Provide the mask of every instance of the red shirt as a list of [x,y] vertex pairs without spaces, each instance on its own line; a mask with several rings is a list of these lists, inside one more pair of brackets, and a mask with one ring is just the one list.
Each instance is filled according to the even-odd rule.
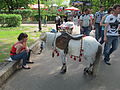
[[[18,42],[13,45],[11,50],[10,51],[10,55],[16,55],[16,47],[14,47],[18,44],[22,44],[24,43]],[[24,44],[22,48],[21,51],[25,49],[25,48]]]

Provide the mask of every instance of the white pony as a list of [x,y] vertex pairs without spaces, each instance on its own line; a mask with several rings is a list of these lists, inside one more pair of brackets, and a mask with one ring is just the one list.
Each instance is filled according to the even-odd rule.
[[45,43],[48,48],[52,48],[53,50],[52,56],[54,57],[54,54],[57,53],[58,57],[60,53],[60,57],[61,55],[63,65],[61,69],[61,73],[65,73],[67,69],[66,62],[66,54],[69,54],[71,58],[75,59],[75,61],[78,57],[79,61],[81,61],[81,56],[83,56],[85,60],[87,60],[90,64],[88,68],[87,66],[84,70],[84,73],[90,75],[96,75],[100,60],[101,60],[102,51],[102,47],[98,41],[94,38],[90,36],[86,36],[84,37],[80,35],[72,36],[66,33],[62,34],[63,33],[57,33],[45,32],[47,33],[42,33],[40,39],[41,37],[41,40],[45,42]]

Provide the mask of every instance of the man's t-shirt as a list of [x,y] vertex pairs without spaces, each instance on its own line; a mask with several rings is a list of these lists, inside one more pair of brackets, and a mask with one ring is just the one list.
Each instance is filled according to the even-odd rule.
[[81,15],[80,18],[81,22],[82,20],[82,25],[83,27],[87,27],[90,26],[90,19],[91,19],[89,14],[87,15]]
[[96,17],[95,23],[101,23],[99,22],[103,19],[102,18],[105,14],[106,13],[102,12],[99,11],[95,13],[95,19]]
[[58,16],[55,18],[55,22],[56,24],[60,24],[60,18],[61,20],[60,16]]
[[107,29],[107,36],[118,36],[119,35],[118,30],[119,25],[120,27],[120,17],[117,16],[117,17],[111,14],[112,15],[107,16],[105,20],[105,23],[108,23],[109,25]]

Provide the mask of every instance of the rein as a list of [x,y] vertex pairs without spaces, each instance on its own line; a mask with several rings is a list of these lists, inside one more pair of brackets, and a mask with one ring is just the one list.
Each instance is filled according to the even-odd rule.
[[80,52],[79,59],[79,63],[81,60],[82,55],[83,57],[83,50],[84,52],[83,47],[83,36],[81,39]]

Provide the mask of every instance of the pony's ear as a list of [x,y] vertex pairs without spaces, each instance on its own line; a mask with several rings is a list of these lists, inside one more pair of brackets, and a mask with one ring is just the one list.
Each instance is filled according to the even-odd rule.
[[46,33],[41,33],[40,38],[41,40],[46,41],[47,35]]

